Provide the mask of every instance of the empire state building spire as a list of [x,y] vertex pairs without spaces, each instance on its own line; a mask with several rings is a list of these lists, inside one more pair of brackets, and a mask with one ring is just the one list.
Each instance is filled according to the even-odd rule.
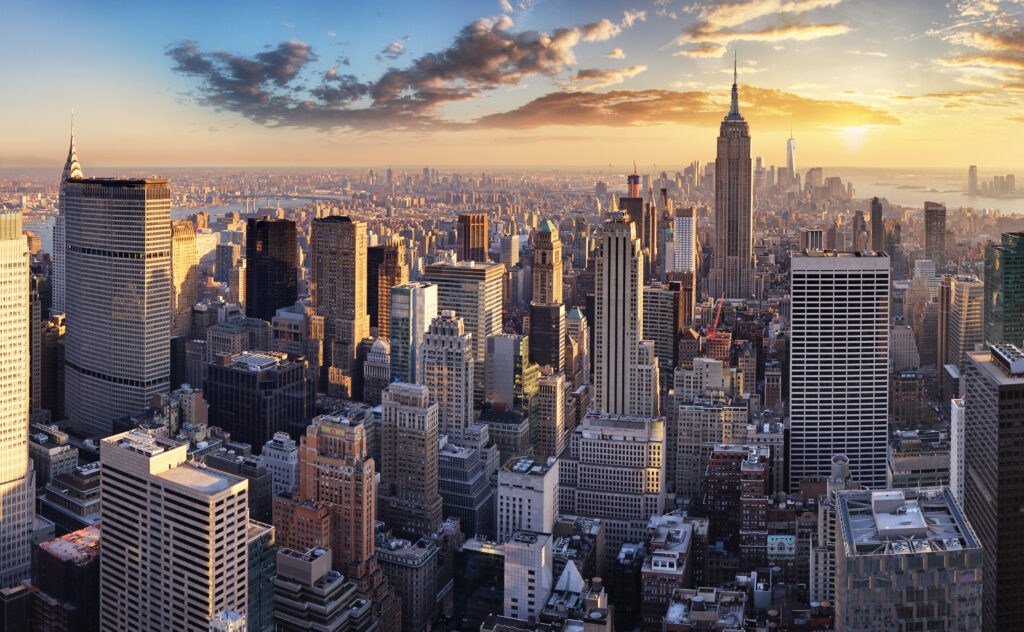
[[725,120],[744,120],[739,111],[738,100],[738,89],[737,82],[738,76],[736,55],[734,50],[734,83],[732,84],[731,105],[729,112]]

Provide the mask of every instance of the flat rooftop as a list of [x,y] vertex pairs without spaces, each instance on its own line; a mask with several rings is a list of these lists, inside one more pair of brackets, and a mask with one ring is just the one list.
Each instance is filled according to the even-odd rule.
[[247,351],[230,358],[230,363],[233,367],[253,372],[257,372],[288,364],[288,355],[284,353],[265,351]]
[[119,447],[139,453],[150,457],[158,455],[168,450],[182,446],[187,444],[169,439],[141,430],[132,430],[122,435],[105,440],[111,443],[116,443]]
[[185,463],[179,466],[171,468],[156,475],[163,480],[207,494],[215,494],[226,490],[245,479],[228,474],[212,468],[199,467],[191,463]]
[[982,373],[986,375],[995,383],[1001,385],[1024,385],[1024,374],[1020,375],[1008,375],[1006,371],[1001,367],[990,351],[968,351],[967,356],[978,365]]
[[104,186],[109,187],[143,187],[149,184],[167,184],[170,180],[163,178],[68,178],[66,182],[78,184],[87,184]]
[[543,476],[552,468],[555,462],[554,458],[542,460],[525,457],[516,457],[506,462],[503,469],[518,474],[523,474]]
[[840,494],[838,501],[838,510],[844,549],[847,556],[887,555],[901,555],[980,548],[980,544],[948,489],[936,487],[932,488],[874,491],[865,490]]
[[99,554],[101,532],[99,525],[94,525],[41,544],[41,548],[57,558],[82,564],[88,563]]

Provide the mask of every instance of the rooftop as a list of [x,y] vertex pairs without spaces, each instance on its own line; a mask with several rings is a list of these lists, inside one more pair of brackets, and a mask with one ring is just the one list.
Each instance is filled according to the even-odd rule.
[[122,435],[104,440],[112,443],[116,441],[119,447],[151,457],[161,454],[166,451],[186,444],[140,430],[132,430]]
[[267,351],[246,351],[242,353],[235,355],[229,357],[228,362],[236,368],[252,372],[257,372],[273,368],[279,366],[284,366],[290,363],[288,354],[284,353]]
[[935,551],[956,551],[981,547],[979,542],[947,488],[924,488],[913,490],[858,491],[841,493],[838,499],[838,510],[844,549],[847,556],[920,554]]
[[68,561],[73,561],[79,564],[85,564],[92,560],[98,555],[100,546],[100,526],[94,525],[41,544],[41,548],[57,558]]
[[207,494],[215,494],[226,490],[245,479],[228,474],[212,468],[201,467],[189,462],[157,474],[163,480]]
[[[991,381],[999,385],[1017,385],[1024,384],[1024,374],[1016,375],[1009,372],[996,360],[996,356],[990,351],[968,351],[967,356],[976,364],[983,374],[986,374]],[[1015,365],[1010,363],[1011,372]]]
[[727,629],[742,629],[746,598],[744,593],[713,588],[700,588],[696,589],[677,589],[671,598],[665,618],[665,623],[678,625],[689,624],[698,624],[702,630],[709,624],[723,626]]
[[526,474],[542,476],[548,472],[554,465],[557,460],[553,457],[540,461],[525,457],[516,457],[506,462],[503,469],[518,474]]

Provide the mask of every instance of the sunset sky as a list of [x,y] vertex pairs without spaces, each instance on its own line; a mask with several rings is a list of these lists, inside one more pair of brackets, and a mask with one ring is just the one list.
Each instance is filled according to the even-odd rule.
[[734,50],[738,58],[741,111],[750,123],[754,152],[771,164],[784,163],[785,140],[793,128],[801,166],[1024,167],[1024,0],[895,1],[891,0],[749,0],[744,2],[495,0],[451,2],[229,2],[221,1],[154,3],[120,1],[30,2],[15,0],[0,10],[0,167],[61,165],[65,154],[71,108],[75,110],[79,154],[84,166],[339,166],[541,166],[639,163],[670,168],[713,157],[718,124],[727,110]]

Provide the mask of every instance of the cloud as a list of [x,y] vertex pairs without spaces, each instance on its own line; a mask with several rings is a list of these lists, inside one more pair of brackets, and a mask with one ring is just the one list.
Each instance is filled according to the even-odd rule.
[[577,89],[589,91],[618,84],[646,70],[648,66],[642,65],[636,65],[625,69],[619,70],[581,69],[568,81]]
[[626,55],[621,48],[615,48],[611,52],[607,54],[607,57],[614,59],[625,59]]
[[715,57],[722,57],[727,51],[727,47],[717,44],[706,43],[693,48],[681,50],[673,54],[675,56],[687,56],[696,58]]
[[[689,12],[697,12],[697,20],[674,40],[680,45],[699,45],[680,52],[691,57],[708,57],[721,56],[726,45],[737,41],[751,41],[774,42],[788,40],[804,41],[845,34],[853,29],[841,23],[807,23],[800,21],[802,14],[818,9],[837,6],[843,0],[749,0],[738,2],[711,2],[690,7]],[[759,25],[742,29],[738,28],[760,20]]]
[[512,6],[508,0],[499,0],[498,4],[499,8],[503,13],[510,14],[514,12],[514,10]]
[[340,74],[336,67],[324,72],[309,85],[293,80],[305,65],[317,58],[309,44],[292,40],[273,49],[253,56],[234,55],[216,50],[203,51],[192,41],[176,43],[166,52],[174,62],[174,70],[198,79],[192,97],[200,104],[240,113],[260,124],[329,128],[346,127],[357,129],[402,128],[446,124],[435,111],[444,104],[477,98],[497,88],[517,85],[529,76],[554,76],[577,64],[573,49],[585,36],[598,40],[610,32],[606,24],[598,23],[543,32],[533,31],[513,32],[511,19],[504,15],[496,19],[481,18],[462,28],[447,48],[420,56],[403,67],[389,69],[374,80],[363,81],[350,74]]
[[332,30],[331,31],[327,31],[327,36],[332,38],[336,37],[336,32]]
[[973,83],[1001,90],[1015,98],[1022,92],[1021,87],[1024,83],[1024,30],[1016,14],[1008,13],[999,3],[970,0],[962,0],[950,10],[956,18],[963,15],[977,18],[969,21],[960,22],[955,30],[943,29],[930,33],[941,37],[954,46],[950,56],[933,60],[938,67],[959,70],[963,75],[957,80],[966,83]]
[[996,69],[1006,69],[1020,71],[1024,71],[1024,57],[1020,57],[1011,55],[993,54],[973,54],[971,55],[963,55],[947,59],[942,59],[938,60],[939,65],[950,67],[962,67],[966,66]]
[[852,28],[840,23],[829,24],[795,24],[767,27],[759,30],[743,31],[718,31],[709,33],[695,32],[681,36],[680,43],[715,43],[725,45],[737,41],[750,41],[773,42],[787,40],[805,41],[840,35],[850,32]]
[[401,56],[405,51],[405,46],[401,41],[397,40],[388,44],[376,57],[379,60],[383,58],[386,58],[394,60]]
[[631,9],[633,10],[625,10],[621,25],[627,28],[632,27],[637,22],[642,22],[646,20],[647,12],[643,10]]
[[289,29],[293,29],[295,26],[293,23],[283,22],[282,21],[281,26],[282,26]]
[[1006,120],[1013,122],[1024,123],[1024,117],[1008,117]]
[[859,55],[871,56],[880,57],[888,57],[888,53],[873,51],[864,51],[853,49],[855,50],[845,50],[846,54]]
[[[624,127],[665,124],[713,125],[719,121],[727,107],[724,94],[700,91],[680,92],[664,90],[614,90],[606,92],[556,92],[538,98],[514,110],[485,117],[476,122],[481,126],[514,129],[528,129],[556,125],[582,125]],[[884,110],[848,101],[830,101],[811,99],[782,91],[745,86],[741,92],[741,111],[746,109],[758,128],[787,129],[793,119],[800,119],[805,126],[827,128],[867,125],[899,125],[899,119]]]
[[600,41],[604,41],[616,36],[621,33],[621,27],[613,23],[605,17],[596,23],[588,24],[582,27],[582,39],[587,42]]
[[704,5],[699,11],[698,20],[715,29],[734,28],[763,17],[786,15],[798,15],[821,8],[832,7],[840,4],[842,0],[751,0],[738,2],[715,2]]

